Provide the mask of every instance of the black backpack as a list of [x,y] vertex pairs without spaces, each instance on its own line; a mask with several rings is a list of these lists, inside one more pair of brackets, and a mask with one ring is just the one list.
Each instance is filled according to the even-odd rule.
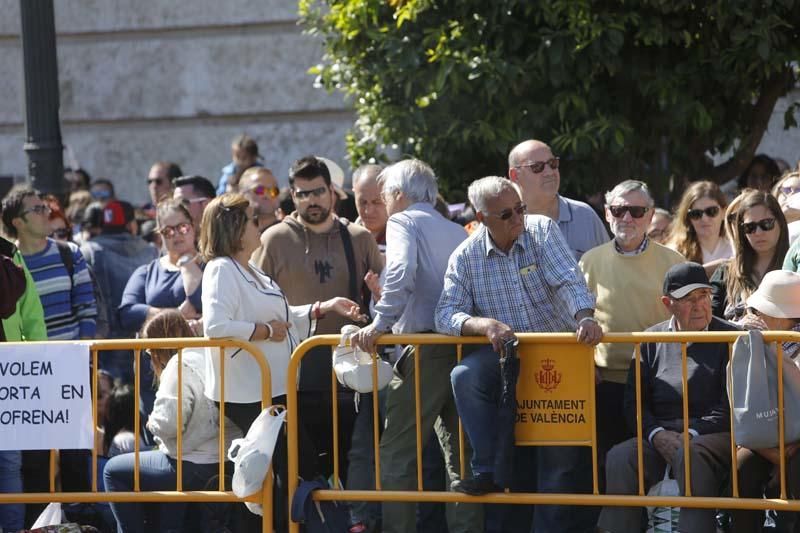
[[306,533],[339,533],[346,532],[350,526],[348,509],[344,503],[332,501],[314,501],[311,494],[316,490],[329,488],[327,482],[320,478],[313,481],[302,481],[295,492],[292,502],[291,511],[291,520],[303,524],[302,530]]
[[[96,338],[107,338],[109,331],[109,326],[106,319],[106,305],[105,300],[99,288],[94,271],[87,261],[86,266],[92,285],[92,289],[96,304],[97,313],[96,322]],[[68,244],[58,241],[54,241],[57,247],[63,264],[69,276],[71,287],[74,285],[74,260],[72,251]]]

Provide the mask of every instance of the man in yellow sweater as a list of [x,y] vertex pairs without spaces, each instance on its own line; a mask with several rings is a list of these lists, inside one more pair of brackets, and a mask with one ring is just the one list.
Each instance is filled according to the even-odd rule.
[[[605,215],[614,236],[612,241],[596,247],[585,253],[579,263],[590,289],[597,297],[595,317],[605,332],[639,332],[668,319],[669,314],[661,302],[663,279],[670,267],[685,260],[680,254],[647,238],[647,231],[654,213],[654,202],[646,183],[627,179],[606,194]],[[596,346],[595,359],[599,381],[597,388],[597,431],[601,465],[604,453],[612,446],[627,439],[629,431],[622,416],[624,393],[628,370],[634,349],[632,344],[603,344]]]

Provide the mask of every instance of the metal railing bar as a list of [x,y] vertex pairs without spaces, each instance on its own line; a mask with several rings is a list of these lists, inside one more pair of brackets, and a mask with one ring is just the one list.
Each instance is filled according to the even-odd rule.
[[421,397],[421,386],[420,363],[421,356],[419,344],[415,344],[413,356],[414,360],[414,364],[415,408],[416,438],[416,450],[417,482],[419,491],[424,491],[423,485],[422,442]]
[[637,430],[637,464],[638,486],[638,493],[641,497],[645,495],[644,478],[643,446],[643,417],[642,413],[641,366],[641,345],[637,342],[634,347],[635,371],[636,414]]
[[688,367],[687,344],[682,341],[681,346],[682,382],[682,399],[683,421],[683,436],[684,474],[684,492],[685,496],[691,496],[691,474],[690,461],[691,455],[689,425],[689,412],[688,407],[689,403],[688,394]]

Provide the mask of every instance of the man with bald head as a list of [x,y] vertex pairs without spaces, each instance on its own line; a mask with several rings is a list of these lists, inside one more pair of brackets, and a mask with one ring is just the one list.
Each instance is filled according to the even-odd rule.
[[264,167],[251,167],[244,172],[239,181],[239,192],[245,196],[254,207],[258,222],[258,230],[262,232],[279,221],[276,215],[279,204],[280,189],[276,178],[270,170]]
[[536,140],[527,140],[514,147],[508,155],[508,178],[519,186],[523,201],[527,207],[527,213],[544,215],[556,221],[577,261],[589,249],[609,241],[609,236],[601,220],[588,204],[563,197],[559,193],[560,181],[559,158],[553,154],[549,146],[543,142]]

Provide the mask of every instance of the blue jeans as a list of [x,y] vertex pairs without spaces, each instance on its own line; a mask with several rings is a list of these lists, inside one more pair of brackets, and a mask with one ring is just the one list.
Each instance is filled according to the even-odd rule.
[[[20,451],[0,451],[0,493],[23,493],[23,487],[21,470],[22,466],[22,456]],[[24,528],[24,518],[25,508],[24,504],[5,504],[0,506],[0,528],[5,531],[16,531]]]
[[[184,524],[185,503],[158,504],[126,503],[111,503],[111,508],[118,525],[118,533],[143,533],[146,531],[181,532]],[[160,451],[156,450],[140,453],[140,487],[141,491],[176,490],[176,461]],[[129,453],[116,456],[109,460],[104,471],[105,488],[107,492],[133,491],[134,466],[135,454]],[[183,490],[205,490],[209,482],[218,472],[219,463],[201,464],[183,460]],[[155,511],[150,513],[157,520],[159,526],[156,530],[151,524],[145,525],[146,510]]]
[[[484,346],[464,357],[451,373],[451,380],[456,405],[465,431],[473,448],[471,466],[474,473],[494,474],[496,469],[498,435],[499,431],[498,417],[501,388],[498,354],[489,346]],[[591,493],[591,466],[589,449],[574,447],[539,447],[530,449],[517,448],[514,470],[516,475],[512,487],[513,492],[520,490],[520,481],[533,479],[536,491],[547,493]],[[502,518],[504,522],[501,528],[491,523],[501,519],[495,512],[487,513],[487,531],[534,531],[538,533],[593,531],[594,513],[568,506],[536,506],[532,528],[529,519],[512,520],[521,524],[508,524],[509,517]],[[520,455],[530,457],[532,464],[525,465],[524,461],[519,461]]]

